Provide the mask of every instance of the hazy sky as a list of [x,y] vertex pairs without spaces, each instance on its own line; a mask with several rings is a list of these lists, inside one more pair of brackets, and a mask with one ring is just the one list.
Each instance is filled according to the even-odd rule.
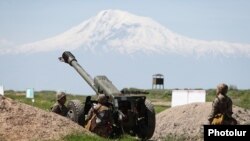
[[[52,37],[65,31],[77,25],[95,15],[99,12],[106,9],[120,9],[141,16],[149,17],[153,19],[174,32],[193,38],[211,41],[212,40],[221,40],[230,42],[245,43],[250,44],[250,0],[187,0],[183,1],[179,0],[128,0],[124,1],[118,0],[91,0],[87,1],[79,0],[21,0],[0,0],[0,47],[13,46],[33,42]],[[249,88],[249,76],[247,72],[250,68],[249,63],[249,58],[244,58],[241,60],[230,60],[224,61],[229,70],[231,61],[238,69],[232,72],[226,72],[228,77],[236,74],[241,76],[235,76],[235,79],[229,79],[230,82],[243,88]],[[0,70],[0,84],[3,83],[7,88],[18,89],[24,89],[28,87],[9,82],[6,76],[10,77],[11,80],[14,80],[15,75],[8,74],[8,69],[4,69]],[[2,60],[1,62],[4,67],[13,66],[6,60],[0,56]],[[215,86],[215,83],[210,84],[204,83],[204,85],[197,85],[197,87],[203,87],[207,88]],[[137,85],[140,87],[149,88],[151,83],[144,85]],[[173,87],[178,87],[178,81],[169,85]],[[190,82],[180,83],[180,87],[183,87]],[[16,63],[14,66],[23,67],[25,66],[18,66],[18,61],[12,61]],[[195,83],[192,85],[186,85],[188,87],[196,87]],[[117,74],[117,78],[113,81],[119,82],[118,76]],[[189,66],[185,64],[181,66],[185,68]],[[121,80],[120,88],[122,88],[123,80]],[[43,88],[49,89],[52,87],[46,86]],[[195,76],[191,76],[186,79],[190,79]],[[154,70],[148,72],[148,74],[153,72]],[[133,73],[133,71],[128,71],[129,73]],[[239,80],[240,78],[244,78],[244,80]],[[51,85],[49,83],[45,82],[47,85]],[[49,77],[53,77],[52,73]],[[179,76],[171,76],[175,78]],[[78,92],[83,90],[75,90]],[[172,72],[177,71],[173,69]],[[51,86],[57,86],[52,84]]]

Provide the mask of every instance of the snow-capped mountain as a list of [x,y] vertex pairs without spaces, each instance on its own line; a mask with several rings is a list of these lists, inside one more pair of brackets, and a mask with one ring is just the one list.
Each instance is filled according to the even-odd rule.
[[12,48],[8,48],[2,49],[1,53],[25,53],[44,52],[56,50],[73,50],[79,48],[92,51],[103,51],[108,52],[112,51],[124,54],[130,54],[138,52],[142,52],[148,54],[159,53],[163,54],[166,53],[191,54],[195,54],[199,56],[206,54],[222,54],[227,56],[239,54],[247,56],[250,56],[250,45],[248,44],[231,43],[222,41],[209,41],[193,39],[175,33],[151,19],[146,17],[137,16],[127,12],[118,10],[104,10],[97,14],[96,16],[91,18],[63,33],[54,37],[50,38],[44,40],[26,44]]

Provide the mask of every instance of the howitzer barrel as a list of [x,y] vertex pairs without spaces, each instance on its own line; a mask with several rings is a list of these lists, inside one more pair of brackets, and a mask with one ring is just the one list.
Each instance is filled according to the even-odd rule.
[[59,60],[63,62],[67,63],[73,67],[80,75],[91,87],[98,95],[98,89],[95,87],[93,78],[80,66],[82,65],[79,65],[75,57],[71,52],[67,51],[65,51],[62,55],[62,57],[59,57]]

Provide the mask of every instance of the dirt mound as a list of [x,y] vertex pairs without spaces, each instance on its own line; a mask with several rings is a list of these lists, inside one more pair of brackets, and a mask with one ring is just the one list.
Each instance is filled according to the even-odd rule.
[[[211,101],[206,103],[195,103],[186,105],[178,106],[171,108],[168,109],[156,115],[156,127],[155,132],[152,138],[154,140],[163,140],[167,136],[175,137],[176,136],[183,138],[181,139],[190,140],[203,140],[203,125],[208,123],[207,118],[211,111],[212,105]],[[250,124],[250,110],[248,110],[235,106],[233,108],[233,112],[234,112],[233,116],[239,123],[240,124]]]
[[91,134],[82,127],[68,119],[56,114],[49,112],[24,104],[17,102],[5,97],[0,96],[0,141],[9,141],[16,140],[20,141],[39,140],[59,140],[61,137],[74,132],[85,133]]

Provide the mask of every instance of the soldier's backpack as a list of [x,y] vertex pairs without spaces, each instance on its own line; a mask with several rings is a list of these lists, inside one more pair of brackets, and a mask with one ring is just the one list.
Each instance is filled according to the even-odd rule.
[[224,114],[218,113],[220,114],[216,114],[213,119],[211,124],[214,125],[222,125],[224,121]]

